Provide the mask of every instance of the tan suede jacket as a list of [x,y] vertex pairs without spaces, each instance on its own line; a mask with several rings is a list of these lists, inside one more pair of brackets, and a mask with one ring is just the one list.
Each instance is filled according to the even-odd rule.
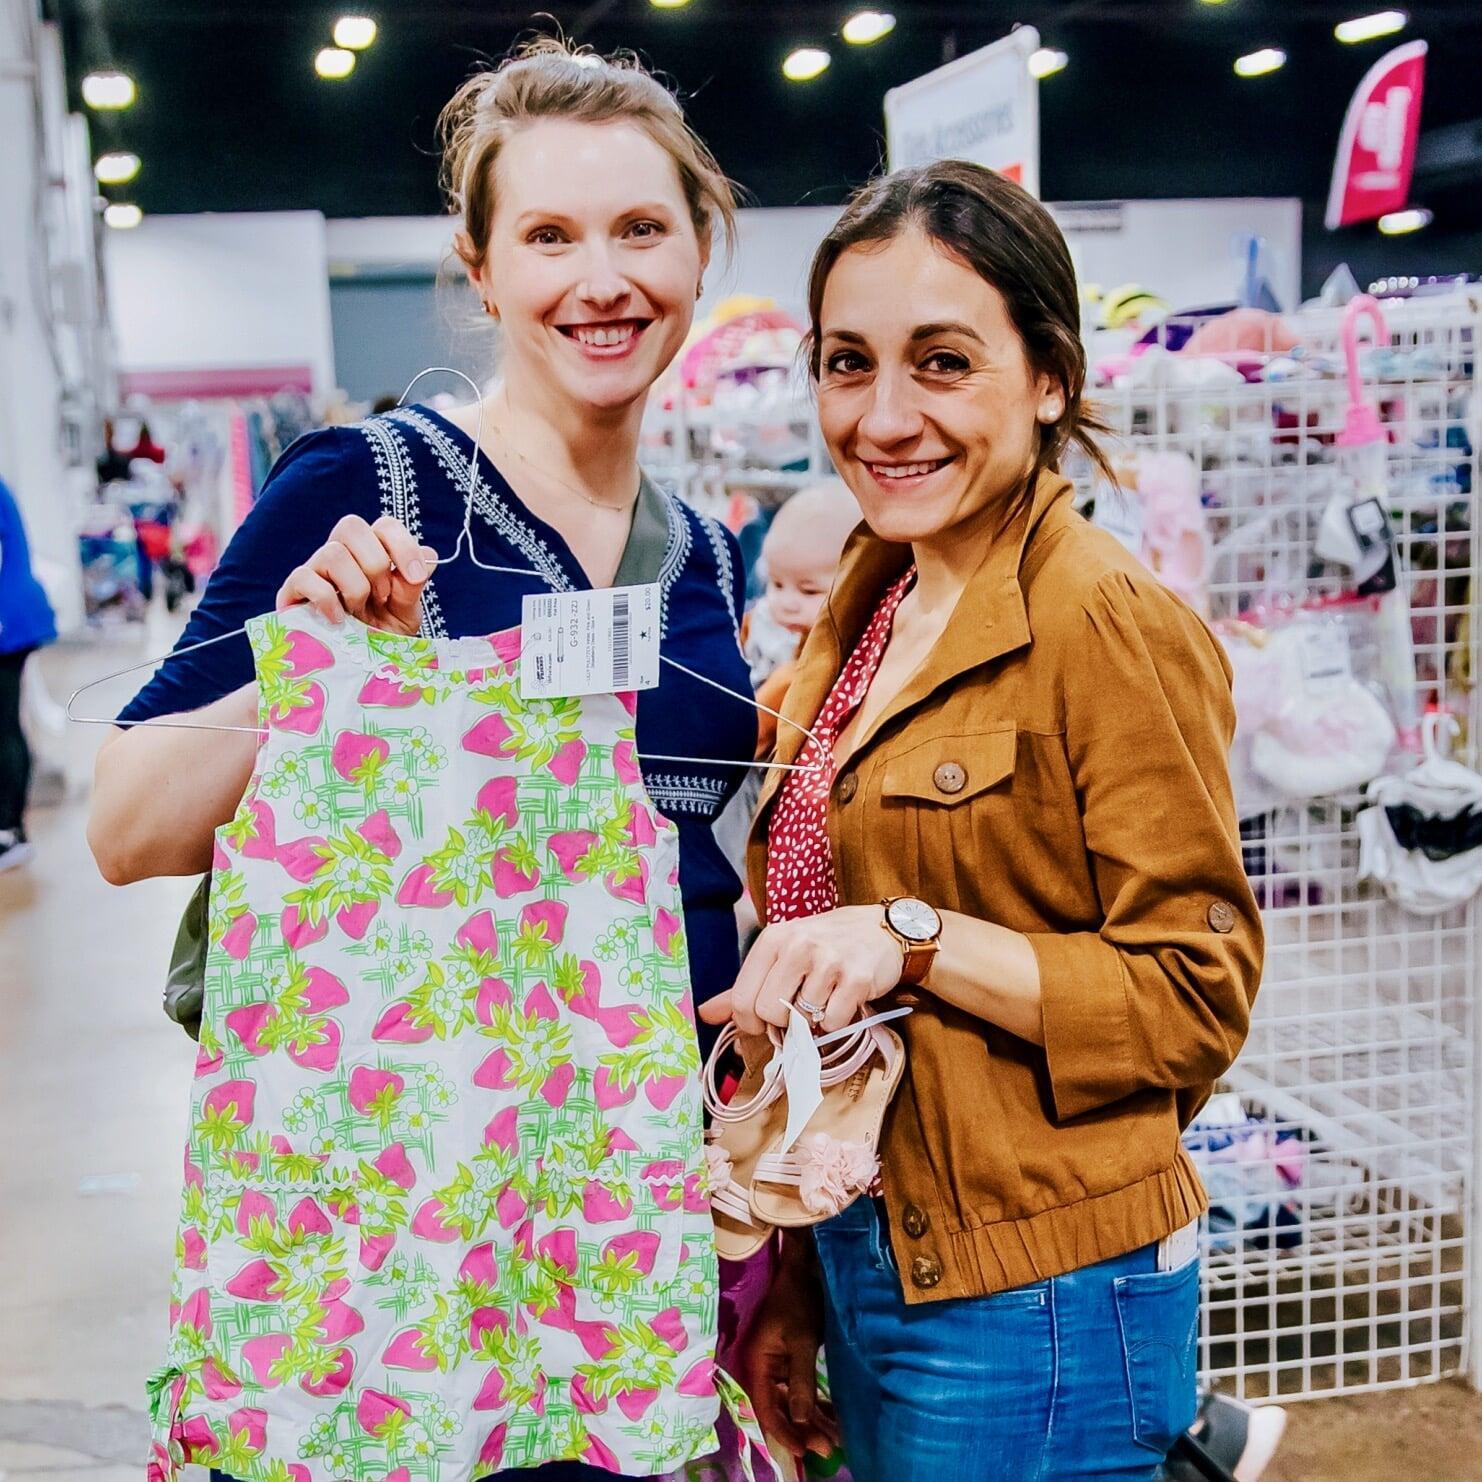
[[[892,1240],[908,1302],[990,1294],[1113,1257],[1164,1237],[1200,1213],[1205,1193],[1178,1136],[1242,1045],[1260,974],[1264,942],[1258,909],[1245,876],[1226,760],[1234,726],[1229,664],[1205,623],[1112,539],[1075,514],[1067,481],[1046,473],[1017,525],[988,552],[933,653],[865,736],[831,788],[829,827],[841,904],[871,904],[902,893],[1027,934],[1037,956],[1043,995],[1043,1049],[933,998],[929,985],[910,994],[916,1012],[897,1023],[908,1045],[905,1076],[887,1117],[881,1153]],[[807,641],[784,713],[809,725],[884,592],[910,561],[910,548],[883,542],[863,528],[852,537],[826,611]],[[751,888],[763,920],[769,808],[784,773],[769,774],[748,856]],[[781,726],[778,759],[794,759],[802,736]]]

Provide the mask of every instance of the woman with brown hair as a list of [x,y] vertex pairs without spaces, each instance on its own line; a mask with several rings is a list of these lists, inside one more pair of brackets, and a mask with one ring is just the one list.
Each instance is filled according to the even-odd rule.
[[1260,971],[1262,928],[1243,870],[1225,757],[1234,726],[1228,664],[1204,623],[1114,542],[1075,514],[1059,457],[1074,440],[1100,462],[1082,400],[1084,362],[1074,268],[1053,218],[1017,185],[972,164],[944,162],[884,177],[860,191],[816,254],[810,281],[811,351],[824,439],[866,517],[802,656],[785,712],[818,740],[784,727],[777,759],[810,766],[765,789],[749,855],[752,893],[765,926],[733,990],[701,1010],[754,1035],[800,1011],[825,1033],[887,1006],[904,1005],[905,1070],[881,1131],[878,1187],[805,1235],[785,1231],[783,1268],[755,1332],[751,1391],[766,1427],[797,1451],[822,1444],[813,1373],[822,1342],[846,1450],[856,1480],[1147,1478],[1194,1415],[1198,1274],[1194,1234],[1205,1196],[1179,1134],[1241,1045]]

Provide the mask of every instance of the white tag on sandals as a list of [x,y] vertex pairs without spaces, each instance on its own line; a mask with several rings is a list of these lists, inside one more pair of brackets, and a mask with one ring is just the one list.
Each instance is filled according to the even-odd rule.
[[808,1019],[789,1003],[789,1020],[780,1055],[782,1076],[787,1098],[787,1117],[782,1141],[775,1151],[782,1154],[790,1151],[823,1100],[821,1077],[821,1057]]

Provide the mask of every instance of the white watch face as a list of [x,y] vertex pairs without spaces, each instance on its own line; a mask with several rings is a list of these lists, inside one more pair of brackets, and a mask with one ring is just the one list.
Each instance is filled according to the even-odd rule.
[[912,942],[927,942],[937,937],[941,927],[941,920],[935,909],[925,902],[915,898],[903,898],[895,901],[888,907],[887,918],[891,926],[903,937]]

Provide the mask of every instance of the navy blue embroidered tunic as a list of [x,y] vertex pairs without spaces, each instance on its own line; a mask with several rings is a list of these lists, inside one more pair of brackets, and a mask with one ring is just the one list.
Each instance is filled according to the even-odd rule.
[[[271,608],[285,576],[323,543],[340,517],[355,513],[371,523],[385,513],[401,520],[418,539],[447,556],[454,550],[462,526],[473,440],[430,408],[417,406],[301,437],[280,459],[256,504],[231,541],[180,641],[180,649],[230,631]],[[591,584],[560,535],[528,510],[492,463],[479,454],[471,536],[479,562],[538,571],[530,577],[484,571],[464,556],[436,572],[424,588],[423,631],[438,638],[480,635],[520,624],[522,596],[542,591],[590,589]],[[746,774],[741,768],[655,761],[642,766],[650,796],[680,832],[680,884],[697,1003],[731,986],[739,967],[734,907],[741,886],[713,836],[712,823]],[[669,526],[662,568],[664,654],[738,694],[749,694],[748,671],[737,637],[744,582],[738,547],[731,533],[668,494],[660,494]],[[666,663],[658,686],[639,695],[637,734],[639,752],[744,761],[755,753],[756,711]],[[244,637],[169,658],[118,717],[125,722],[197,709],[251,681],[254,669]]]

